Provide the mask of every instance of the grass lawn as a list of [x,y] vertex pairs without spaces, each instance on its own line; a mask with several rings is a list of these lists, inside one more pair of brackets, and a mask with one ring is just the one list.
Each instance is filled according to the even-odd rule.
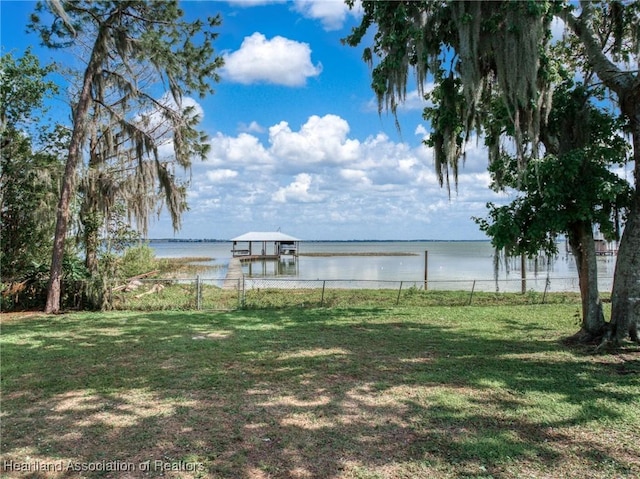
[[559,340],[576,331],[577,304],[502,306],[413,307],[251,310],[224,312],[139,312],[83,313],[49,316],[2,316],[1,352],[2,366],[1,442],[3,477],[46,478],[93,477],[116,478],[561,478],[633,478],[640,476],[640,347],[628,344],[615,354],[593,354],[590,349],[568,350]]

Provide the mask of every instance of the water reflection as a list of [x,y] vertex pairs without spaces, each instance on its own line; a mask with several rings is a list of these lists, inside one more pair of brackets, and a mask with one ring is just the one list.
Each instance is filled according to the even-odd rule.
[[[283,279],[314,280],[380,281],[424,281],[426,265],[429,282],[481,281],[486,282],[485,289],[491,289],[494,278],[494,250],[489,242],[440,242],[420,241],[390,242],[301,242],[299,257],[284,257],[277,261],[259,261],[243,265],[245,274],[252,277],[277,277]],[[206,243],[150,243],[159,257],[175,256],[184,257],[210,257],[212,269],[201,274],[202,279],[224,278],[231,253],[231,243],[224,242]],[[574,257],[560,248],[561,253],[551,260],[540,259],[525,262],[527,281],[527,288],[544,289],[547,278],[564,278],[577,284],[577,272]],[[597,259],[601,291],[609,290],[614,272],[616,257],[604,256]],[[519,288],[521,263],[518,257],[501,263],[497,279],[513,281],[514,288]],[[330,256],[308,256],[304,253],[322,253]],[[371,256],[348,256],[363,253],[371,254]],[[564,283],[553,281],[554,288]],[[425,260],[425,251],[428,251],[428,265]]]
[[298,262],[295,257],[283,257],[277,260],[267,259],[243,262],[243,273],[250,277],[299,277],[299,271]]

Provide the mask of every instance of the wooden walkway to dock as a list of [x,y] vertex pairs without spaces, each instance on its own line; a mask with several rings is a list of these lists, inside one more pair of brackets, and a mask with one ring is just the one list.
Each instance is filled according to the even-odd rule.
[[228,268],[227,272],[222,288],[224,290],[237,290],[242,281],[243,275],[242,268],[240,258],[236,257],[230,259]]

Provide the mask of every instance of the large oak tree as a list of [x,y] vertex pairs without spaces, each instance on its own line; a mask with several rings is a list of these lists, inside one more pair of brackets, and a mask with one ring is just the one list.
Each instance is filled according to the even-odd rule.
[[542,158],[531,159],[522,170],[513,156],[505,154],[489,167],[494,180],[492,187],[497,190],[509,189],[518,193],[516,199],[504,206],[489,205],[490,211],[488,219],[476,219],[498,250],[504,250],[508,254],[534,256],[543,252],[551,256],[557,255],[557,236],[566,235],[576,264],[582,301],[582,323],[580,331],[570,339],[580,342],[588,342],[602,338],[607,326],[598,289],[598,269],[594,233],[595,227],[609,240],[619,239],[619,219],[629,206],[631,191],[627,181],[611,171],[611,166],[619,166],[626,160],[630,146],[620,133],[622,121],[593,106],[594,92],[584,85],[568,80],[556,88],[552,111],[540,134],[546,151]]
[[372,45],[365,47],[363,57],[372,67],[372,86],[378,98],[379,108],[394,112],[405,97],[409,74],[414,72],[419,90],[430,80],[434,80],[441,86],[437,112],[431,118],[435,130],[430,141],[435,150],[436,166],[442,180],[456,175],[466,140],[475,132],[484,133],[489,147],[489,160],[493,161],[501,156],[502,134],[487,127],[486,105],[498,96],[511,126],[509,134],[514,138],[521,171],[525,169],[527,159],[539,157],[540,134],[550,112],[554,81],[551,57],[551,26],[553,20],[561,20],[566,27],[566,36],[562,41],[571,42],[576,54],[576,73],[580,73],[580,64],[595,73],[606,88],[626,121],[626,127],[632,139],[635,186],[619,249],[612,295],[612,316],[607,335],[616,342],[628,335],[637,341],[640,318],[640,167],[640,73],[637,68],[640,55],[640,3],[619,1],[603,2],[582,1],[578,4],[564,1],[517,2],[513,1],[364,1],[362,22],[344,41],[354,47],[363,42],[369,29],[376,26]]

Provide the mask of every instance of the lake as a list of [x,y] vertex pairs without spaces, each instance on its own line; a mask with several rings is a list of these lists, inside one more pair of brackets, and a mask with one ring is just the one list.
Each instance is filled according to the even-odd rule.
[[[496,291],[496,284],[494,274],[494,251],[489,241],[308,241],[299,245],[300,257],[284,257],[279,261],[258,261],[242,265],[244,273],[248,278],[276,278],[284,280],[342,280],[348,283],[345,287],[363,287],[363,282],[412,282],[419,286],[423,285],[425,274],[425,252],[427,252],[427,273],[429,289],[469,289],[473,287],[478,290]],[[565,246],[563,242],[558,246],[561,253],[549,263],[543,260],[526,262],[527,290],[545,291],[578,291],[577,272],[573,256],[565,251]],[[150,241],[157,257],[205,257],[213,259],[201,263],[212,267],[200,274],[201,279],[220,280],[225,277],[232,247],[232,242],[184,242]],[[520,259],[512,259],[506,264],[501,260],[498,278],[498,290],[503,291],[519,291],[521,287]],[[602,292],[610,291],[615,265],[615,257],[605,256],[598,258],[599,285]],[[332,254],[345,253],[403,253],[407,256],[305,256],[305,253],[313,254],[324,253]]]

